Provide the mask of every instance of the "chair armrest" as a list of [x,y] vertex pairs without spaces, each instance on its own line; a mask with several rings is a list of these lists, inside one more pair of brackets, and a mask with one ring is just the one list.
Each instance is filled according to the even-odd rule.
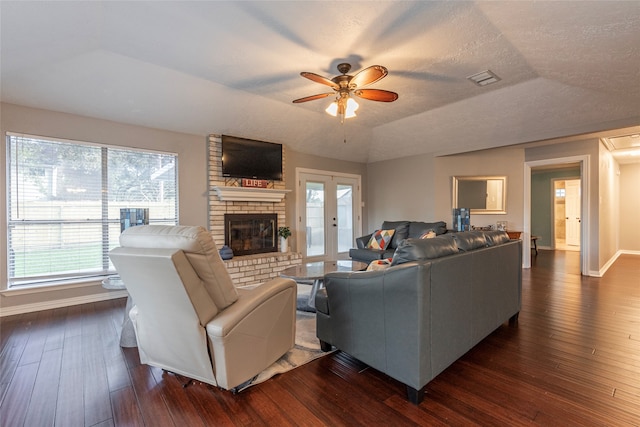
[[210,336],[222,337],[225,336],[243,320],[250,314],[256,314],[256,311],[261,310],[261,306],[266,307],[265,303],[273,298],[280,298],[282,294],[288,294],[281,297],[287,297],[291,291],[293,294],[292,312],[295,319],[295,306],[297,290],[297,286],[295,280],[278,277],[270,280],[260,285],[250,289],[238,289],[239,297],[235,303],[228,307],[213,319],[206,326],[207,331]]

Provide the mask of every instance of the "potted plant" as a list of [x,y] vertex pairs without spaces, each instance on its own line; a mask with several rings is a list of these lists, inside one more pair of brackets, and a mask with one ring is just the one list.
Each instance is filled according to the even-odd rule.
[[287,252],[288,250],[288,244],[287,239],[291,236],[291,232],[289,227],[287,226],[283,226],[278,228],[278,235],[280,238],[280,251],[283,252]]

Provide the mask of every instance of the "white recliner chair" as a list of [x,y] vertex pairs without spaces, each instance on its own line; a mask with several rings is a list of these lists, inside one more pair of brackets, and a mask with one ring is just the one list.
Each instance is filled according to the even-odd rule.
[[272,364],[294,346],[296,311],[296,283],[291,279],[276,278],[251,289],[235,288],[209,232],[202,227],[148,225],[128,228],[120,236],[120,246],[110,251],[110,257],[135,303],[129,314],[134,326],[141,362],[229,390],[241,385]]

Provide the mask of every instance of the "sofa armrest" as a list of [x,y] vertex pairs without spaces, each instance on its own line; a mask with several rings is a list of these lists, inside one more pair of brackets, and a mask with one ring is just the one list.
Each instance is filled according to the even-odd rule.
[[373,233],[370,233],[370,234],[356,238],[356,245],[358,249],[362,249],[366,248],[369,241],[370,240]]

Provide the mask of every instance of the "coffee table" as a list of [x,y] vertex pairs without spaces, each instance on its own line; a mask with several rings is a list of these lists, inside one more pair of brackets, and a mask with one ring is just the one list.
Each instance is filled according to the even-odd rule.
[[367,264],[358,261],[344,260],[326,261],[312,262],[290,267],[284,270],[280,274],[281,277],[294,279],[297,283],[306,284],[312,281],[311,288],[308,298],[298,298],[297,309],[302,311],[315,312],[315,298],[317,291],[324,286],[324,275],[329,272],[344,271],[348,272],[363,270],[367,268]]

